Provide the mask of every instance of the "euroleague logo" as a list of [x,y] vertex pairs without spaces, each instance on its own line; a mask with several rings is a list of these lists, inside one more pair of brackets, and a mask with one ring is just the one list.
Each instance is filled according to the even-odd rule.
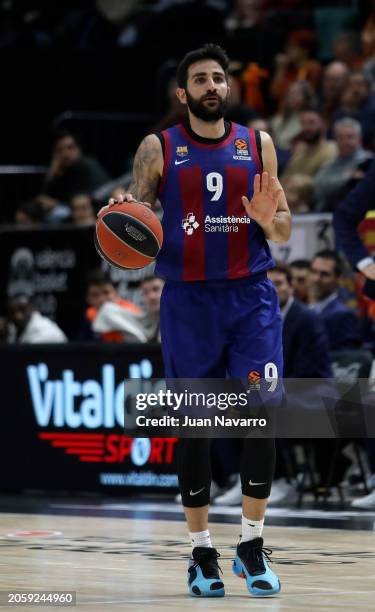
[[261,375],[259,371],[255,370],[251,370],[248,374],[248,382],[249,380],[250,389],[254,390],[258,390],[260,389],[260,385]]
[[234,156],[233,154],[233,159],[238,160],[247,160],[245,161],[251,160],[251,158],[249,154],[248,145],[247,141],[245,139],[241,138],[236,138],[234,142],[235,150],[236,154]]
[[237,138],[234,143],[237,150],[247,150],[247,144],[246,140],[241,138]]

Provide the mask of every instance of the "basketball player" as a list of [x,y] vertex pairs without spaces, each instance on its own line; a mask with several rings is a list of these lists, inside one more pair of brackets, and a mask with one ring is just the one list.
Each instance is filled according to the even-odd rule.
[[[291,231],[291,217],[284,193],[277,178],[277,164],[274,146],[268,134],[225,121],[224,116],[229,93],[228,80],[228,57],[219,46],[209,44],[184,56],[177,70],[177,98],[187,107],[189,120],[186,125],[177,125],[159,134],[148,135],[139,146],[134,162],[134,178],[128,193],[120,201],[136,200],[152,204],[159,198],[163,207],[164,243],[157,260],[156,274],[166,279],[161,301],[161,336],[166,378],[183,378],[246,378],[253,369],[264,377],[265,365],[271,363],[281,377],[282,369],[281,322],[276,291],[267,277],[267,270],[273,266],[267,239],[280,243],[287,241]],[[275,445],[272,439],[245,439],[241,469],[243,501],[242,532],[233,567],[235,574],[246,579],[249,592],[256,596],[273,595],[280,590],[279,580],[267,563],[270,551],[263,549],[262,528],[275,465]],[[208,439],[180,439],[179,447],[178,472],[181,494],[192,545],[192,555],[188,571],[189,593],[194,596],[217,597],[225,595],[217,561],[219,554],[212,546],[208,526],[208,515],[211,475]],[[249,223],[231,222],[235,227],[213,231],[207,227],[206,216],[251,218]]]

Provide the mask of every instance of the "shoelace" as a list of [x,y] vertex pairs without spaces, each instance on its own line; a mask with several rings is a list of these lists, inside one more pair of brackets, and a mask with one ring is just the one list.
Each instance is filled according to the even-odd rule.
[[256,567],[265,572],[265,567],[264,563],[263,554],[265,556],[268,562],[273,563],[272,559],[270,557],[272,550],[268,548],[249,548],[247,555],[249,561],[254,561]]
[[208,554],[202,554],[201,558],[195,561],[189,569],[190,570],[199,566],[201,570],[204,577],[207,578],[215,578],[217,574],[217,569],[219,569],[222,575],[223,573],[221,567],[218,565],[217,560],[221,555],[216,550],[215,556],[212,555],[212,553]]

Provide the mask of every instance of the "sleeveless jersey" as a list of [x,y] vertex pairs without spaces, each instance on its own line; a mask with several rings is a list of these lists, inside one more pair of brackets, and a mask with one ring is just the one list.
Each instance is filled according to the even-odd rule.
[[229,134],[221,141],[213,144],[193,138],[183,125],[179,124],[162,132],[164,140],[164,168],[158,196],[164,211],[162,223],[164,234],[163,246],[158,255],[155,274],[174,281],[195,281],[235,279],[266,271],[274,265],[263,230],[256,222],[248,217],[241,201],[241,196],[252,197],[254,177],[262,168],[257,149],[255,131],[232,122]]

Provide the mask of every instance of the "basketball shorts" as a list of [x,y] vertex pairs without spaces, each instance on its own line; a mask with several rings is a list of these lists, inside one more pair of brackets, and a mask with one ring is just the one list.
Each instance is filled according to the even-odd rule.
[[162,292],[160,315],[161,338],[166,378],[248,378],[251,373],[259,374],[262,379],[276,374],[281,379],[283,366],[282,349],[282,324],[277,293],[273,285],[264,272],[243,279],[216,281],[178,282],[167,281]]

